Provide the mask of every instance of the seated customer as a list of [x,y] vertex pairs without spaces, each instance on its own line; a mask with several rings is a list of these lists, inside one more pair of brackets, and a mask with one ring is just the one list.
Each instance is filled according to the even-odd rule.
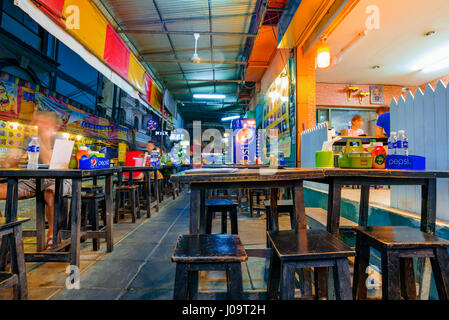
[[[146,146],[147,154],[148,154],[147,161],[145,164],[145,166],[150,167],[151,165],[151,160],[150,156],[153,151],[156,150],[160,152],[161,154],[161,151],[155,144],[151,139],[147,144]],[[143,177],[143,173],[141,173],[134,179],[138,180],[142,180],[144,176]],[[158,171],[157,170],[158,175],[158,179],[162,179],[164,178],[162,174]],[[154,172],[151,172],[151,179],[155,179],[154,174]]]
[[[40,111],[34,114],[32,125],[38,126],[38,139],[40,147],[39,160],[39,164],[49,164],[52,156],[54,144],[57,139],[65,139],[57,133],[57,129],[61,126],[61,121],[54,112]],[[47,243],[49,246],[53,245],[53,221],[54,211],[55,189],[55,181],[50,179],[44,179],[42,182],[42,188],[46,205],[46,215],[49,225],[47,236]],[[28,145],[31,141],[31,137],[26,142],[22,149],[12,149],[6,156],[4,160],[0,162],[1,168],[17,168],[21,158],[25,157],[28,150]],[[36,194],[36,183],[35,179],[27,179],[25,180],[19,180],[18,187],[18,198],[21,199],[33,198]],[[71,180],[64,180],[63,191],[63,195],[70,195],[71,191]],[[6,200],[7,194],[7,184],[0,184],[0,200]]]

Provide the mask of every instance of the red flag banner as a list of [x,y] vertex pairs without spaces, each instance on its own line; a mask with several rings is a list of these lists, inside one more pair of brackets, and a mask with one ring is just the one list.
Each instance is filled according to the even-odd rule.
[[64,0],[35,0],[44,12],[54,19],[59,20],[63,17],[62,13],[64,4]]
[[106,62],[122,76],[126,79],[128,79],[129,64],[130,52],[126,45],[111,26],[107,24],[106,39],[106,43],[104,53],[104,58]]

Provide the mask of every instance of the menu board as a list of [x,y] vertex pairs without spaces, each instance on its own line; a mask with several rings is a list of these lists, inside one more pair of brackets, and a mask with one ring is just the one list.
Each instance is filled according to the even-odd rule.
[[31,136],[37,135],[38,130],[35,126],[25,125],[13,122],[9,122],[0,120],[0,148],[22,148],[26,140]]

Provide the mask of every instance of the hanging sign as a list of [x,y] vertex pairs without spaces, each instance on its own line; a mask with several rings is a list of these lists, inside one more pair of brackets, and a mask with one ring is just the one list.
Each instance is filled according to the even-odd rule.
[[157,129],[158,128],[158,124],[156,120],[152,119],[151,119],[147,122],[147,126],[148,130],[152,130],[152,131]]

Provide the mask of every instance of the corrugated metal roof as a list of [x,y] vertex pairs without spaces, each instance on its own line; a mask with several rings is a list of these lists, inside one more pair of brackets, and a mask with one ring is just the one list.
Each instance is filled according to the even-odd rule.
[[[256,13],[256,8],[260,0],[93,0],[102,4],[115,21],[117,30],[122,30],[144,60],[150,60],[146,62],[157,77],[172,93],[175,99],[182,101],[192,101],[192,93],[237,93],[239,89],[239,84],[235,82],[220,82],[220,80],[238,80],[244,66],[240,64],[206,63],[196,64],[184,62],[177,62],[173,60],[190,60],[193,55],[194,41],[193,32],[212,32],[212,34],[202,34],[197,45],[202,49],[198,53],[203,61],[225,61],[242,62],[247,37],[238,34],[245,34],[250,32],[251,23]],[[226,99],[225,103],[236,103],[238,96],[232,95]],[[170,32],[179,31],[187,34],[165,34],[165,29]],[[211,82],[197,82],[188,80],[211,80]],[[227,36],[215,34],[228,32]],[[145,31],[137,34],[136,30]]]

